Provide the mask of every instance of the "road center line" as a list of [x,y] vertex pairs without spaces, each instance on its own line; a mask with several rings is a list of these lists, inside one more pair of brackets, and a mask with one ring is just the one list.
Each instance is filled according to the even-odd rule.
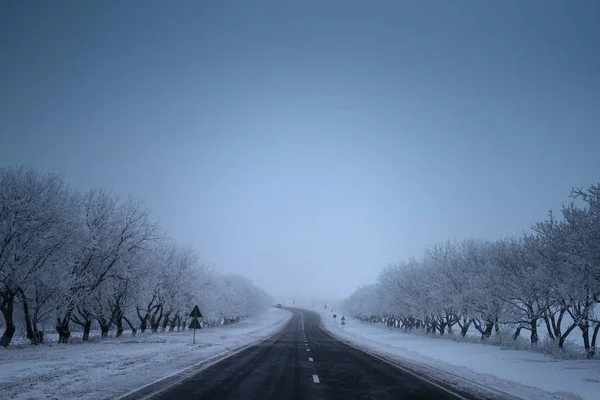
[[318,375],[313,375],[313,382],[316,383],[320,383],[320,381]]
[[306,348],[307,352],[310,352],[310,349],[307,348],[307,350]]
[[313,359],[314,358],[310,357],[308,358],[310,362],[313,362]]

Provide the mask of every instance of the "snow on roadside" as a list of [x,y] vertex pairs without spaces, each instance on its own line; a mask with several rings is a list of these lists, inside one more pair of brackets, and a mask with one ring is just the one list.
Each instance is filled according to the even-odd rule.
[[289,321],[292,315],[288,310],[271,309],[265,313],[228,326],[204,329],[196,332],[196,345],[192,345],[192,331],[159,333],[106,339],[96,343],[89,343],[32,347],[20,347],[0,349],[0,398],[23,399],[85,399],[114,398],[207,359],[257,341],[277,331]]
[[596,400],[600,398],[600,360],[558,360],[540,353],[524,350],[506,350],[496,346],[455,341],[412,334],[380,324],[367,324],[346,316],[346,324],[343,330],[339,323],[340,313],[334,325],[331,312],[321,311],[323,327],[335,336],[354,345],[384,356],[411,364],[418,368],[425,366],[428,372],[439,375],[436,377],[468,388],[470,382],[473,387],[484,387],[524,399],[575,399]]

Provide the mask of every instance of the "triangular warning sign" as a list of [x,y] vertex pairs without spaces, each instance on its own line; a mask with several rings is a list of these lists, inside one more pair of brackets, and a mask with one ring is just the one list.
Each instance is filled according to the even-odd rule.
[[189,329],[201,329],[201,327],[200,323],[197,318],[193,318],[189,326]]
[[190,315],[190,317],[195,318],[202,318],[202,315],[198,307],[198,305],[196,305]]
[[345,317],[343,316],[342,315],[341,321],[345,321]]

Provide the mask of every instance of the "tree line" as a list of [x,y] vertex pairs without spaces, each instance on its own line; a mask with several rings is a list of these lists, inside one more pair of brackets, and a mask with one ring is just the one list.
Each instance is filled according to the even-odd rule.
[[153,218],[144,203],[131,197],[122,201],[114,194],[104,189],[94,189],[82,194],[71,189],[59,175],[40,173],[27,166],[0,168],[0,309],[3,315],[4,332],[0,340],[0,345],[8,347],[20,321],[31,343],[38,344],[44,341],[44,325],[52,321],[61,343],[68,343],[74,325],[83,332],[83,340],[88,341],[92,324],[99,326],[102,337],[108,336],[110,329],[115,329],[118,337],[128,327],[135,336],[137,332],[184,329],[193,304],[199,304],[204,315],[203,324],[214,325],[236,322],[271,304],[272,298],[241,276],[219,274],[212,268],[199,263],[198,256],[192,247],[176,244]]
[[531,344],[538,345],[540,326],[544,327],[549,338],[562,350],[568,336],[579,331],[587,358],[594,358],[600,327],[600,318],[597,313],[600,300],[600,184],[594,184],[588,190],[574,189],[571,194],[572,201],[562,207],[560,219],[550,212],[546,220],[534,224],[531,231],[519,237],[509,237],[494,241],[467,239],[461,242],[448,241],[430,246],[421,258],[390,265],[381,272],[376,283],[359,288],[344,302],[344,309],[361,320],[383,322],[406,330],[421,329],[428,333],[452,333],[456,326],[464,337],[470,328],[475,329],[484,340],[502,328],[513,329],[513,339],[517,339],[523,331],[528,331]]

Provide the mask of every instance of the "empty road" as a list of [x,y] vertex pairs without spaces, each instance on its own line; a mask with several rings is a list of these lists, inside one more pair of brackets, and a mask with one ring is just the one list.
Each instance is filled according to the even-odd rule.
[[174,399],[182,400],[213,399],[298,399],[429,399],[436,400],[469,398],[463,394],[459,397],[332,338],[319,327],[320,317],[317,313],[304,310],[290,309],[294,314],[288,325],[279,333],[270,339],[253,346],[206,369],[177,384],[171,386],[161,392],[153,394],[150,398],[159,400]]

